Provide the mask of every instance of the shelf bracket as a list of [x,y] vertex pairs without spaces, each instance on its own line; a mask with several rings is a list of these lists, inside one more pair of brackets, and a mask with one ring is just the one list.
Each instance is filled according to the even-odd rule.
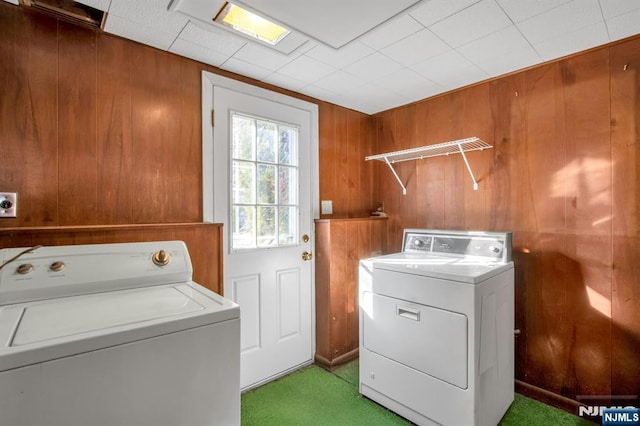
[[458,144],[458,147],[466,165],[468,171],[473,182],[473,188],[474,190],[478,190],[478,183],[476,180],[471,168],[461,144]]
[[403,191],[403,195],[406,195],[407,192],[406,187],[399,177],[392,164],[389,160],[388,157],[384,157],[384,159],[386,163],[391,170],[396,179],[402,188]]

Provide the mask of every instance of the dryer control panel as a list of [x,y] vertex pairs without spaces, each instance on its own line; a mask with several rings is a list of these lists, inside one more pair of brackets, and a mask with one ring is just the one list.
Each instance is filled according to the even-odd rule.
[[511,261],[511,233],[505,232],[455,231],[419,229],[404,229],[402,252],[428,253],[436,255],[459,257],[467,256],[485,258],[489,260],[507,262]]

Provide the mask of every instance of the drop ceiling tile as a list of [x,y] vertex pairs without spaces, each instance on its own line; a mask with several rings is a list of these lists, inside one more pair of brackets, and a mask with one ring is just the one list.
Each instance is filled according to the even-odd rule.
[[495,77],[512,72],[533,66],[541,62],[540,56],[530,45],[526,49],[512,52],[507,56],[499,56],[490,61],[485,61],[481,63],[476,63],[477,66],[487,73],[489,77]]
[[630,12],[617,16],[606,21],[610,38],[610,41],[619,40],[640,33],[640,9],[637,9]]
[[369,98],[372,103],[375,99],[376,104],[382,104],[380,108],[386,109],[390,109],[399,106],[405,105],[410,102],[408,98],[392,91],[388,90],[380,90],[371,93]]
[[491,76],[495,76],[527,67],[541,61],[541,58],[524,37],[520,33],[515,26],[511,26],[504,29],[467,44],[458,48],[457,51],[472,62],[485,71]]
[[[110,6],[111,0],[76,0],[77,3],[81,3],[102,11],[108,11]],[[14,4],[18,4],[18,1],[16,0]]]
[[327,90],[339,93],[364,84],[363,81],[350,74],[340,70],[337,71],[314,82],[313,85]]
[[607,19],[628,13],[640,9],[640,1],[636,0],[601,0],[600,3],[605,20]]
[[112,1],[107,19],[107,23],[112,15],[116,15],[120,17],[143,26],[160,30],[175,37],[184,28],[189,19],[183,14],[167,11],[168,1],[130,0],[126,1]]
[[386,90],[394,92],[406,98],[414,98],[415,91],[434,93],[432,92],[442,91],[442,88],[418,73],[408,68],[405,68],[393,74],[393,78],[383,78],[372,81],[372,84]]
[[307,56],[340,69],[355,62],[364,57],[374,53],[374,50],[368,46],[358,41],[353,42],[348,44],[339,49],[335,49],[331,47],[321,44],[317,45],[305,53]]
[[516,24],[520,31],[529,41],[532,45],[536,45],[548,40],[552,40],[571,33],[594,24],[603,20],[598,0],[575,0]]
[[544,60],[549,60],[575,53],[589,48],[607,43],[609,41],[606,27],[603,21],[595,24],[582,28],[569,34],[565,34],[559,37],[533,45],[536,50]]
[[233,54],[234,58],[260,66],[260,67],[275,71],[287,64],[300,55],[294,53],[287,55],[274,50],[268,47],[248,41],[243,47]]
[[231,57],[221,65],[222,69],[259,80],[265,79],[272,71],[253,64],[248,63]]
[[423,29],[387,47],[380,52],[405,66],[409,66],[425,60],[431,57],[437,56],[451,50],[451,47],[439,38],[428,29]]
[[162,50],[167,50],[175,40],[177,35],[169,32],[165,32],[160,29],[149,27],[138,22],[134,22],[114,14],[109,14],[105,26],[105,31],[125,38],[137,41]]
[[452,51],[427,60],[413,66],[410,68],[447,90],[449,90],[468,85],[488,78],[488,74],[479,68],[456,51]]
[[263,16],[271,18],[287,27],[295,29],[335,48],[339,48],[415,4],[420,0],[371,0],[361,1],[327,0],[317,1],[282,0],[242,0],[241,3],[256,11],[262,12]]
[[262,80],[267,83],[272,84],[276,86],[298,92],[309,83],[297,79],[274,72]]
[[363,43],[376,50],[379,50],[414,33],[423,29],[423,26],[410,16],[408,15],[402,15],[391,20],[383,24],[361,37],[359,40]]
[[539,0],[533,1],[511,0],[497,0],[500,5],[514,23],[520,22],[524,20],[540,14],[551,9],[558,7],[573,0]]
[[341,96],[335,99],[335,102],[341,105],[370,114],[406,104],[408,100],[395,93],[383,89],[372,84],[366,84],[341,94]]
[[511,21],[494,0],[484,0],[471,6],[454,15],[439,22],[429,27],[430,30],[452,47],[457,47],[512,25]]
[[299,80],[304,81],[310,84],[336,71],[336,68],[316,60],[304,55],[302,55],[287,64],[278,70],[280,74],[293,77]]
[[339,94],[329,90],[313,85],[307,85],[300,90],[300,92],[309,96],[319,99],[327,101],[333,101],[338,98],[339,98]]
[[410,11],[409,14],[419,21],[423,25],[427,27],[456,13],[480,1],[481,0],[431,0],[426,2],[422,6],[418,6]]
[[410,93],[405,94],[408,100],[407,104],[408,103],[420,101],[437,95],[442,93],[446,91],[445,89],[438,85],[434,83],[430,83],[430,84],[418,87],[417,87]]
[[369,82],[376,79],[389,75],[403,68],[402,65],[377,52],[356,62],[355,63],[344,68],[344,70],[365,82]]
[[306,53],[314,48],[319,45],[319,43],[311,40],[308,40],[293,52],[300,54],[304,54]]
[[169,51],[173,53],[193,59],[207,64],[219,67],[221,65],[230,57],[228,55],[205,48],[201,46],[182,39],[177,39],[172,45]]
[[249,42],[245,39],[234,35],[225,30],[211,26],[204,27],[198,24],[189,21],[178,37],[188,42],[225,55],[231,56]]

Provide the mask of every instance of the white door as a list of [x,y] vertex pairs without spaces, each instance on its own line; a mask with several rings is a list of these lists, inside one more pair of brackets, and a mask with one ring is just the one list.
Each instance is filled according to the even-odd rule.
[[241,388],[245,389],[259,385],[312,362],[314,353],[313,240],[314,195],[317,191],[314,176],[317,146],[317,109],[314,105],[268,91],[218,77],[211,88],[215,125],[207,130],[213,134],[213,171],[211,188],[204,184],[205,190],[211,190],[213,222],[224,223],[224,294],[241,306]]

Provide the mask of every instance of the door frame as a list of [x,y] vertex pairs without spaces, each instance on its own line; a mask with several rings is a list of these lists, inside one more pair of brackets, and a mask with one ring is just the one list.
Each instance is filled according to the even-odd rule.
[[[213,87],[217,86],[238,92],[308,111],[311,116],[310,143],[311,184],[312,220],[313,227],[315,227],[313,220],[320,218],[319,194],[319,113],[318,105],[286,95],[236,80],[228,78],[206,71],[202,71],[202,159],[203,221],[207,223],[213,223],[215,219],[214,210],[214,178],[213,161],[214,155],[213,134],[211,130],[213,102]],[[225,254],[229,248],[225,239]],[[314,238],[314,234],[309,237]]]
[[[310,127],[310,145],[309,150],[311,170],[310,169],[311,216],[310,220],[311,228],[310,238],[311,242],[310,247],[315,251],[315,220],[320,218],[319,192],[319,105],[222,76],[202,70],[202,199],[203,222],[208,223],[220,222],[221,212],[215,212],[214,200],[218,197],[225,197],[229,199],[229,188],[216,188],[214,174],[214,145],[212,123],[212,112],[214,104],[213,94],[215,86],[282,104],[309,112],[311,120]],[[315,256],[311,262],[311,356],[311,364],[315,358],[316,347],[315,276]],[[223,264],[230,252],[229,239],[226,228],[223,233]],[[291,371],[284,371],[283,376]],[[224,290],[224,282],[220,287]],[[228,211],[223,214],[228,215]]]

